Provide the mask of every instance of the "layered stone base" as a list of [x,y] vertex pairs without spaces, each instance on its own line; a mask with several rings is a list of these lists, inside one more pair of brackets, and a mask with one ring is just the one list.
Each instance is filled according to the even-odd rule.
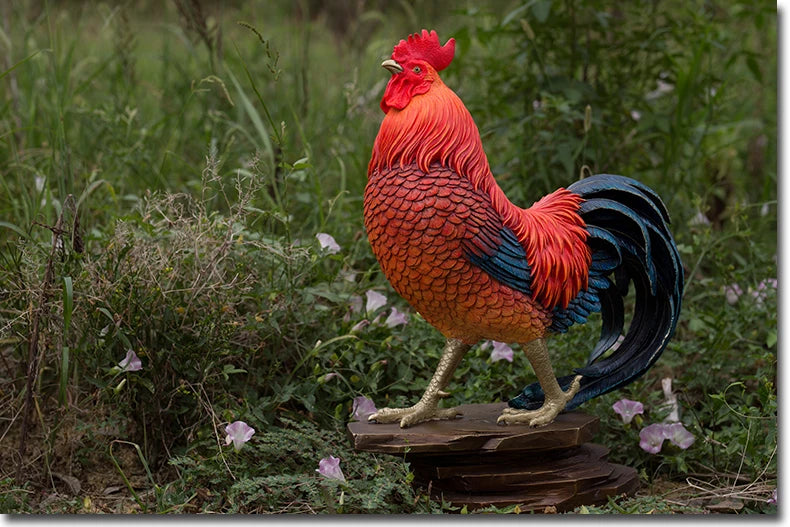
[[494,505],[498,506],[517,505],[524,511],[533,510],[539,512],[552,506],[560,513],[578,506],[605,503],[609,496],[632,495],[639,487],[638,477],[635,469],[607,462],[609,450],[603,446],[589,443],[598,428],[598,419],[579,412],[562,413],[553,423],[543,427],[531,428],[525,425],[497,425],[496,420],[506,403],[460,406],[463,417],[450,421],[432,421],[402,430],[397,424],[381,424],[357,422],[348,424],[348,435],[356,450],[396,455],[408,461],[415,476],[415,483],[427,489],[434,498],[472,509]]

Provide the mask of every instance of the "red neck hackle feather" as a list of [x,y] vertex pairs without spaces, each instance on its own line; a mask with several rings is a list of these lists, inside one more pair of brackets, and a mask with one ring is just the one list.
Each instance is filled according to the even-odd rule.
[[456,172],[467,175],[472,181],[484,179],[490,172],[479,134],[471,116],[455,93],[445,86],[437,75],[428,93],[415,96],[403,110],[390,109],[384,118],[374,145],[373,153],[369,166],[369,173],[397,165],[402,167],[415,162],[423,172],[429,172],[431,163],[436,162],[452,167]]
[[586,242],[587,234],[584,223],[577,211],[583,198],[562,188],[544,197],[528,209],[523,209],[511,203],[497,184],[491,172],[482,144],[479,131],[470,114],[458,96],[442,82],[434,70],[434,78],[430,89],[425,93],[414,96],[403,110],[392,108],[386,114],[375,142],[368,170],[369,178],[386,169],[416,163],[421,171],[428,173],[432,163],[437,163],[467,177],[476,189],[488,193],[495,209],[503,219],[503,223],[514,232],[524,248],[531,268],[533,297],[549,310],[556,306],[566,307],[581,289],[586,289],[591,255]]

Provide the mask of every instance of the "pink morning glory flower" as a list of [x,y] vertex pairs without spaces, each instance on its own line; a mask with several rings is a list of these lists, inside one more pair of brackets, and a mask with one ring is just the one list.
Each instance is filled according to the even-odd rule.
[[678,422],[670,424],[665,424],[664,429],[665,437],[673,444],[684,450],[690,447],[694,443],[695,439],[694,435],[685,428],[682,423]]
[[655,454],[661,450],[663,442],[666,438],[664,425],[655,423],[647,426],[640,431],[640,441],[639,446],[648,453]]
[[627,399],[624,398],[614,403],[612,407],[615,412],[616,413],[621,416],[622,421],[627,424],[631,422],[636,414],[643,414],[644,410],[643,404],[640,402]]
[[393,307],[390,314],[385,321],[385,325],[390,328],[409,323],[406,315]]
[[142,365],[141,361],[138,357],[133,350],[129,349],[127,352],[125,357],[118,365],[122,371],[130,372],[142,370]]
[[776,278],[769,278],[760,282],[755,290],[751,291],[751,295],[755,300],[758,305],[761,305],[766,298],[769,290],[769,288],[776,289],[778,285],[778,282]]
[[738,302],[739,297],[744,293],[740,287],[736,282],[732,284],[724,287],[724,291],[726,300],[729,305],[733,305]]
[[321,459],[319,463],[319,468],[315,471],[323,476],[332,479],[338,480],[344,482],[346,481],[342,471],[339,466],[341,460],[330,455],[328,458]]
[[657,88],[645,94],[645,99],[650,100],[658,98],[665,94],[671,92],[675,86],[660,79],[657,79]]
[[236,421],[224,427],[227,435],[225,443],[227,445],[233,443],[235,451],[239,451],[243,445],[245,443],[250,440],[255,431],[252,427],[248,426],[244,421]]
[[328,254],[335,254],[339,252],[341,248],[336,242],[334,238],[330,235],[326,233],[317,233],[316,237],[322,249],[325,249]]
[[496,341],[492,341],[493,349],[490,356],[493,363],[500,360],[505,360],[509,362],[513,362],[513,351],[511,347],[505,343]]
[[701,212],[697,212],[697,213],[690,221],[690,225],[695,226],[702,227],[711,225],[711,222],[705,214]]
[[370,323],[370,321],[366,319],[363,319],[352,327],[349,332],[356,332],[361,330],[368,326]]
[[377,412],[377,408],[372,400],[364,396],[358,396],[353,399],[352,414],[352,418],[359,421],[364,421],[372,414]]
[[372,313],[387,304],[387,300],[386,296],[373,290],[368,290],[366,293],[366,309],[367,313]]

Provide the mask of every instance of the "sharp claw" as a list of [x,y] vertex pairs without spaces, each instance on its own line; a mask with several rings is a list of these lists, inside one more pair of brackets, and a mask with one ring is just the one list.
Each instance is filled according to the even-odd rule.
[[539,409],[531,411],[515,409],[508,407],[504,408],[501,414],[497,420],[497,424],[528,424],[530,427],[543,426],[551,423],[564,408],[567,403],[573,398],[580,388],[581,375],[577,375],[568,390],[563,393],[563,397],[552,401],[544,401],[544,405]]
[[582,378],[582,375],[577,375],[574,379],[571,386],[570,390],[566,393],[572,398],[579,391],[580,387],[580,382]]
[[434,405],[427,405],[423,404],[408,408],[384,408],[373,414],[368,417],[368,422],[385,423],[399,423],[402,428],[412,426],[427,421],[435,419],[453,419],[463,414],[454,408],[438,408]]

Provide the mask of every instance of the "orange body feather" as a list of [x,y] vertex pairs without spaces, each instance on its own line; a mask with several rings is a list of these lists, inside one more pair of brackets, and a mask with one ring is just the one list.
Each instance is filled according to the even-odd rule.
[[403,110],[388,109],[375,142],[368,170],[369,177],[394,167],[406,167],[414,162],[425,174],[430,172],[432,163],[438,163],[467,178],[475,189],[485,192],[505,225],[515,233],[527,254],[532,276],[533,298],[548,310],[557,306],[566,307],[579,291],[586,287],[591,255],[586,243],[587,233],[583,219],[576,213],[582,198],[564,189],[560,189],[546,196],[527,209],[520,208],[509,201],[494,179],[482,146],[479,132],[470,114],[458,96],[442,82],[437,75],[426,93],[415,96]]

